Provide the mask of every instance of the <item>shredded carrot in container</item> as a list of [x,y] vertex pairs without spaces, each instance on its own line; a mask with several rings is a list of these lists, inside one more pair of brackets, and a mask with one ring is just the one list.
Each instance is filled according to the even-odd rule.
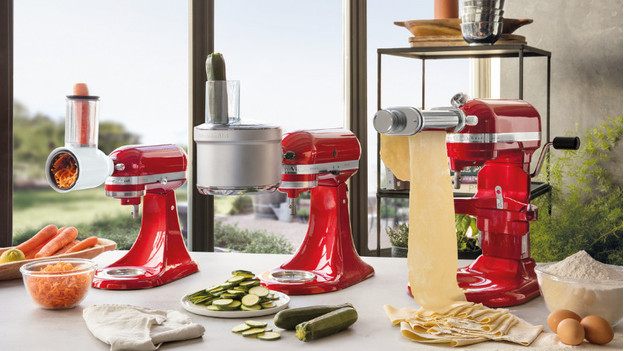
[[[49,273],[68,272],[80,268],[74,266],[70,263],[60,261],[57,263],[48,265],[40,271],[35,273],[27,278],[27,287],[33,299],[42,306],[49,308],[63,308],[72,307],[81,301],[90,287],[93,270],[86,271],[76,274],[72,274],[53,276],[42,276]],[[43,274],[38,277],[37,274]]]
[[65,189],[69,188],[74,185],[77,179],[78,173],[78,169],[77,164],[74,158],[68,153],[64,153],[56,156],[52,163],[51,172],[54,176],[54,179],[59,189]]

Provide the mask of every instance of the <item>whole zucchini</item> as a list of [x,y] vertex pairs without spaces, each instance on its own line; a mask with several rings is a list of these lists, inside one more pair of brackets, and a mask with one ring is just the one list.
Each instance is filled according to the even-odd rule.
[[326,336],[331,335],[346,329],[351,325],[356,322],[358,316],[356,310],[351,307],[346,307],[328,313],[306,322],[301,323],[296,326],[296,337],[305,342],[321,338]]
[[205,64],[206,68],[207,80],[210,81],[226,81],[226,71],[224,58],[221,53],[213,53],[208,55]]
[[299,324],[310,320],[317,317],[336,310],[347,307],[354,307],[349,303],[338,305],[320,305],[295,308],[279,311],[274,318],[274,323],[276,327],[288,330],[295,330],[295,327]]

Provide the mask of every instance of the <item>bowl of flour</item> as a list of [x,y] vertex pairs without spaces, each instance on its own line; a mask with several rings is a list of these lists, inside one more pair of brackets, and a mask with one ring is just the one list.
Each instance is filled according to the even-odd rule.
[[622,266],[607,265],[595,260],[585,251],[580,251],[559,262],[540,264],[535,268],[541,293],[549,310],[567,309],[576,313],[582,318],[588,315],[598,315],[615,325],[622,321],[623,295],[623,273]]

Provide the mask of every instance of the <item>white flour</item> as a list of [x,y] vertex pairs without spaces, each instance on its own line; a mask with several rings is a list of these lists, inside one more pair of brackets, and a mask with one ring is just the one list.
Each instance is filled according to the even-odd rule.
[[621,321],[623,305],[622,271],[619,267],[606,265],[595,260],[584,251],[580,251],[561,261],[542,268],[546,273],[550,273],[560,278],[579,279],[588,279],[588,282],[578,281],[562,281],[545,275],[540,278],[540,287],[546,303],[550,311],[565,309],[573,311],[582,317],[589,315],[597,315],[605,319],[613,325]]
[[622,280],[622,272],[611,266],[607,265],[595,260],[586,252],[583,250],[572,255],[561,261],[551,265],[544,271],[560,277],[578,279],[607,280]]

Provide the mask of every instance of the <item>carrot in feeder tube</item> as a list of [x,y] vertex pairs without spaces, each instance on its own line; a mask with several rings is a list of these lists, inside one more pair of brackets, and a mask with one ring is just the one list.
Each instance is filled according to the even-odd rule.
[[[90,126],[89,123],[89,105],[88,101],[82,100],[75,100],[75,111],[76,115],[77,131],[78,141],[80,145],[88,145],[89,143]],[[89,96],[88,88],[86,83],[76,83],[73,88],[74,95],[81,96]]]

